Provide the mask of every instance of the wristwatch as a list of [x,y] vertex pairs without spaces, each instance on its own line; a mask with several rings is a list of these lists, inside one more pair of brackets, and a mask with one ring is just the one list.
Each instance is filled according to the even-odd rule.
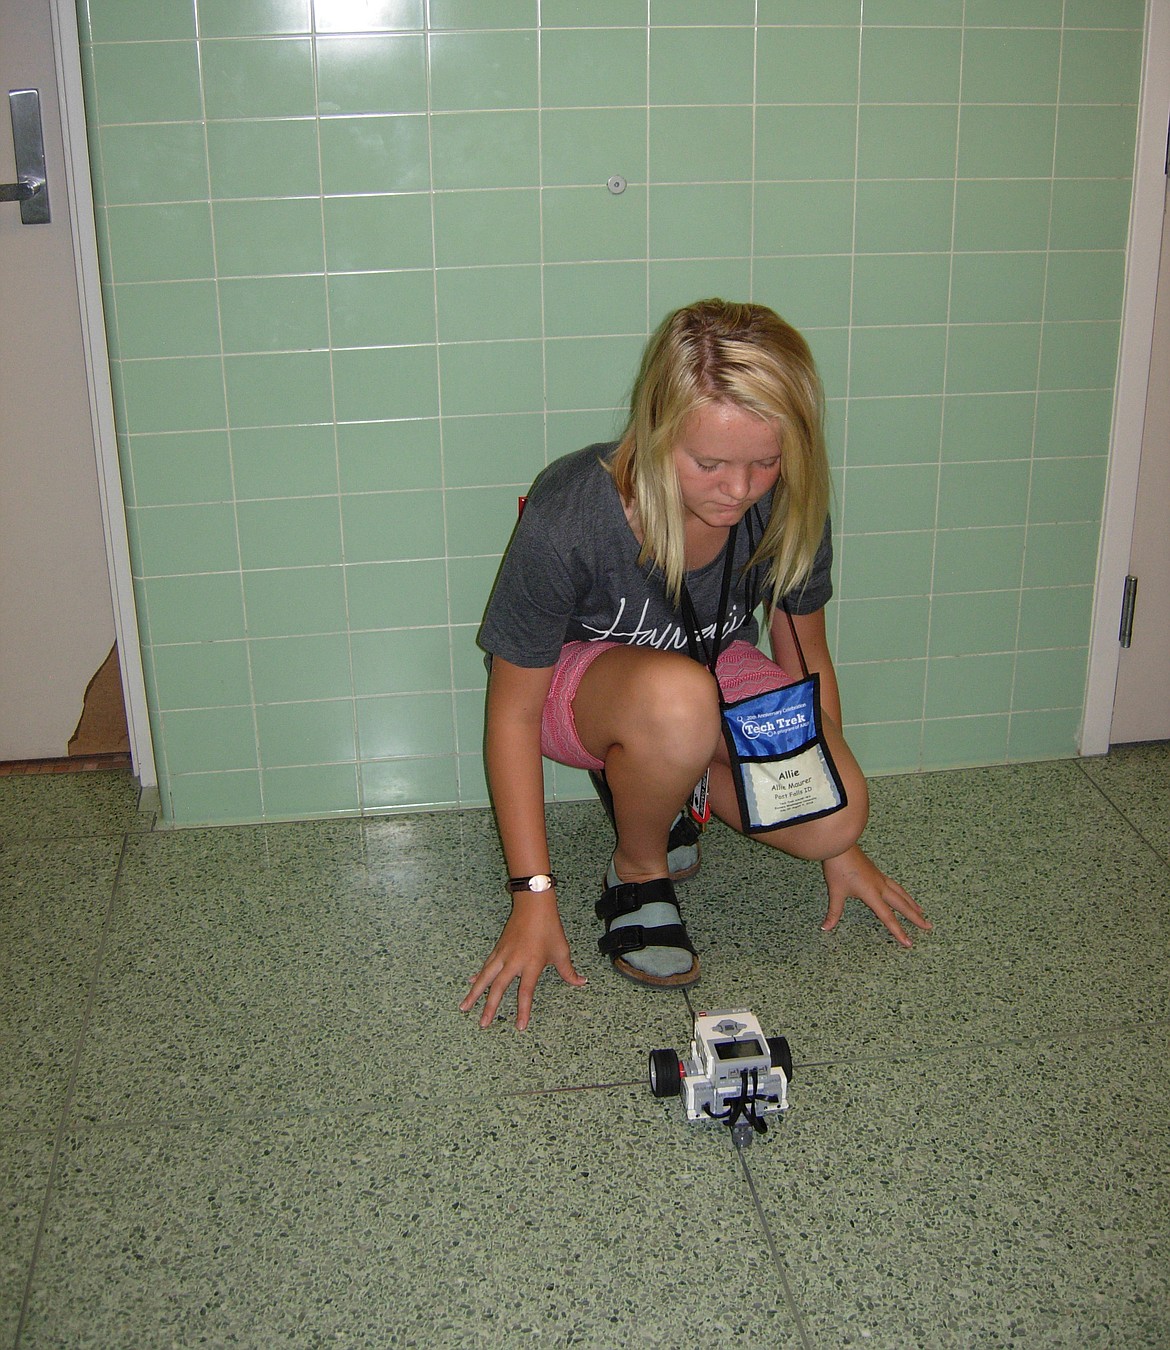
[[525,891],[540,893],[554,889],[558,883],[556,877],[550,874],[537,874],[532,876],[511,878],[506,882],[506,890],[510,893]]

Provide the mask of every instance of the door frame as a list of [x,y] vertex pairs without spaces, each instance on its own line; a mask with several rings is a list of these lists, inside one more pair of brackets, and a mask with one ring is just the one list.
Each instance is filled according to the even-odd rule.
[[142,789],[157,789],[158,782],[149,717],[114,417],[112,387],[102,299],[77,18],[74,0],[51,0],[51,19],[82,338],[107,562],[133,768]]
[[[1166,166],[1168,127],[1170,123],[1170,0],[1149,0],[1146,16],[1145,41],[1119,357],[1109,462],[1093,612],[1085,706],[1079,748],[1083,756],[1108,752],[1120,654],[1119,625],[1124,580],[1128,572],[1133,533],[1159,271],[1163,217],[1167,189]],[[1170,259],[1162,283],[1170,286]]]

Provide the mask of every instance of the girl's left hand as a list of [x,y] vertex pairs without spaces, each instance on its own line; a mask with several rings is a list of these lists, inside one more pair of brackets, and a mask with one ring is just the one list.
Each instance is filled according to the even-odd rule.
[[903,887],[880,871],[856,843],[844,853],[824,861],[822,865],[829,896],[829,909],[821,928],[824,932],[833,932],[842,917],[847,898],[854,897],[861,900],[875,915],[901,946],[909,948],[912,944],[897,915],[924,931],[931,931],[932,925],[920,907]]

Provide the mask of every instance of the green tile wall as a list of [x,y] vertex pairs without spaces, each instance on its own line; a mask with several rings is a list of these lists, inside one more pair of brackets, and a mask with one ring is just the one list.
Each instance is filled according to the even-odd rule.
[[[477,623],[523,489],[548,458],[614,432],[639,347],[666,309],[713,292],[763,300],[807,330],[826,377],[837,497],[837,596],[829,615],[852,742],[871,773],[1074,754],[1081,710],[1117,351],[1144,8],[1137,0],[600,0],[84,0],[79,5],[117,415],[163,810],[177,824],[484,802]],[[583,776],[549,766],[550,792],[580,796]],[[605,189],[612,173],[629,180],[622,196]]]

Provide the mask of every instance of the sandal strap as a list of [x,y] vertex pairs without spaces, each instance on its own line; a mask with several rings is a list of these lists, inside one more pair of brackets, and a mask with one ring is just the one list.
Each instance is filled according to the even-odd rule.
[[703,828],[692,818],[689,809],[684,808],[675,821],[668,838],[668,852],[680,847],[687,847],[697,845]]
[[695,955],[696,951],[689,938],[685,926],[681,924],[646,927],[639,925],[628,925],[608,932],[598,940],[598,948],[603,955],[614,957],[653,946],[685,949]]
[[667,877],[649,881],[637,883],[623,883],[605,890],[595,905],[595,912],[598,918],[608,923],[616,918],[633,913],[648,903],[663,902],[679,907],[672,882]]

